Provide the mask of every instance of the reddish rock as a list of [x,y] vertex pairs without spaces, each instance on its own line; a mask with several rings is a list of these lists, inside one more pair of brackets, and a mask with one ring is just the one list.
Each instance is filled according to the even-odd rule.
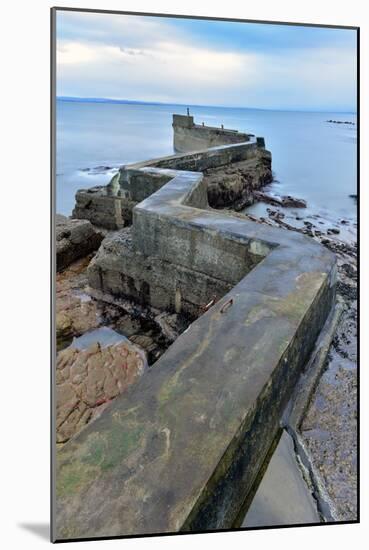
[[146,358],[141,350],[129,342],[123,342],[118,344],[102,347],[97,343],[93,344],[84,350],[69,347],[58,353],[56,368],[56,421],[57,443],[64,443],[83,428],[86,424],[98,416],[111,401],[139,379],[145,370],[146,366]]
[[87,294],[88,283],[86,270],[91,258],[92,257],[88,256],[75,262],[64,271],[56,274],[56,330],[58,345],[59,349],[65,341],[69,341],[74,337],[99,326],[99,313],[97,304]]

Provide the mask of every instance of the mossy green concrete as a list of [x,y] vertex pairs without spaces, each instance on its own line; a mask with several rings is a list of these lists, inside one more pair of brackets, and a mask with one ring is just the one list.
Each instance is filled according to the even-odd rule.
[[[258,261],[224,297],[193,323],[139,381],[110,405],[99,418],[58,451],[56,507],[56,539],[156,533],[225,528],[232,525],[253,482],[278,429],[281,414],[332,305],[335,292],[335,260],[331,253],[313,241],[300,235],[255,224],[226,214],[205,210],[186,203],[187,197],[195,197],[194,188],[202,184],[198,174],[177,172],[173,179],[135,209],[133,255],[141,251],[169,262],[178,228],[211,245],[203,263],[208,266],[227,241],[247,256],[251,249],[263,252]],[[188,246],[176,260],[189,270],[193,250]],[[201,247],[196,264],[201,267]]]

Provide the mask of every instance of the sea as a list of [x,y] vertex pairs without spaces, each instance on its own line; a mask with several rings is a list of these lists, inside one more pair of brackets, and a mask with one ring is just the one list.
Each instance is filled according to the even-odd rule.
[[[267,190],[278,195],[289,195],[306,200],[308,207],[304,212],[305,217],[321,217],[327,225],[334,225],[343,220],[355,227],[357,203],[353,196],[357,194],[357,137],[356,114],[350,113],[285,111],[187,105],[197,123],[234,129],[264,137],[267,150],[271,150],[274,181]],[[120,166],[134,162],[173,154],[172,113],[185,114],[187,106],[175,105],[58,99],[56,109],[56,212],[71,216],[76,190],[106,184]],[[247,209],[248,213],[258,216],[267,216],[268,204],[258,203]],[[296,208],[287,213],[290,219],[296,219]],[[333,123],[328,120],[353,122],[354,125]]]

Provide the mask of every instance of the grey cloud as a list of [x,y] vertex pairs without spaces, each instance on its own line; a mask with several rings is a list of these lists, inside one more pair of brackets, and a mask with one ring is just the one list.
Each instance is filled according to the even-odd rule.
[[121,47],[119,47],[120,51],[123,53],[130,55],[146,55],[144,51],[136,49]]

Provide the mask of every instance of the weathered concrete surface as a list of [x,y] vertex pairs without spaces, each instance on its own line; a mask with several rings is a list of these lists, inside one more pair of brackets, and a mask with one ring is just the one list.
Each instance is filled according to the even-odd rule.
[[138,303],[124,302],[116,306],[109,301],[96,300],[92,299],[88,284],[87,269],[93,256],[91,254],[83,258],[79,259],[64,270],[56,274],[56,325],[57,349],[61,350],[71,344],[73,339],[102,327],[109,327],[114,329],[119,333],[127,337],[135,344],[144,350],[147,356],[149,364],[155,362],[164,352],[178,335],[186,329],[191,322],[191,318],[175,314],[152,311],[147,307],[140,307]]
[[175,150],[179,152],[188,152],[200,150],[221,145],[231,144],[249,141],[251,135],[234,130],[195,124],[192,116],[186,116],[175,114],[173,116],[173,145]]
[[280,526],[315,523],[320,523],[321,519],[314,499],[303,476],[295,453],[293,441],[287,432],[283,430],[280,440],[267,467],[266,472],[259,486],[243,521],[240,526],[245,528],[266,526]]
[[[140,162],[129,165],[129,169],[139,169],[145,167],[193,171],[199,172],[209,169],[228,165],[234,162],[238,162],[251,159],[256,155],[258,148],[264,148],[259,146],[255,138],[251,138],[248,142],[243,142],[236,144],[225,145],[209,148],[202,149],[197,151],[173,155]],[[121,169],[120,183],[124,182],[124,176]]]
[[71,219],[58,214],[56,216],[56,259],[57,271],[64,269],[74,261],[97,249],[103,239],[103,235],[93,227],[89,221],[85,220],[79,220]]
[[56,539],[222,528],[231,526],[252,485],[278,428],[279,419],[304,364],[333,303],[335,292],[335,262],[332,254],[306,237],[262,226],[228,215],[195,207],[205,201],[201,174],[177,172],[167,184],[135,207],[133,214],[133,251],[215,277],[224,269],[225,277],[235,277],[227,263],[219,264],[227,242],[230,255],[244,258],[243,273],[240,266],[241,281],[184,332],[144,377],[124,395],[120,396],[96,421],[63,447],[57,458]]
[[221,303],[193,324],[126,396],[118,397],[112,407],[74,441],[67,444],[58,457],[57,525],[59,538],[176,531],[185,528],[193,529],[225,527],[231,523],[260,466],[260,461],[278,426],[278,420],[286,398],[298,374],[301,350],[308,351],[315,334],[306,339],[307,328],[313,326],[318,330],[324,311],[310,313],[294,339],[295,332],[302,316],[324,276],[319,269],[300,280],[300,288],[291,293],[283,289],[279,297],[252,292],[251,288],[236,286],[232,295],[238,307],[231,307],[226,315],[220,313]]
[[112,230],[118,229],[124,226],[125,222],[124,214],[129,205],[126,200],[123,206],[121,197],[109,194],[108,186],[99,186],[88,189],[83,189],[76,192],[76,203],[72,213],[72,218],[79,219],[88,220],[96,226]]
[[98,299],[106,300],[107,295],[111,298],[111,302],[119,305],[120,301],[126,299],[133,300],[139,304],[151,306],[160,310],[166,310],[179,313],[185,312],[193,317],[197,317],[203,307],[212,300],[216,301],[234,286],[227,281],[207,275],[203,272],[163,260],[153,255],[141,253],[134,248],[131,231],[122,231],[106,238],[102,244],[96,256],[90,264],[88,270],[90,286],[90,294]]
[[85,349],[78,349],[73,345],[58,353],[56,368],[56,437],[57,443],[65,443],[101,412],[117,395],[121,394],[141,376],[145,369],[146,359],[141,350],[126,340],[120,343],[103,347],[99,342],[95,342]]
[[[90,220],[94,225],[115,230],[132,223],[132,211],[134,206],[155,192],[170,180],[164,169],[204,172],[208,192],[208,196],[211,206],[232,206],[240,209],[253,201],[253,192],[272,180],[271,163],[271,154],[252,137],[248,142],[215,147],[191,153],[179,154],[144,161],[121,167],[108,186],[100,186],[84,190],[79,190],[76,195],[76,203],[72,217]],[[142,171],[142,167],[163,169],[158,171]]]

